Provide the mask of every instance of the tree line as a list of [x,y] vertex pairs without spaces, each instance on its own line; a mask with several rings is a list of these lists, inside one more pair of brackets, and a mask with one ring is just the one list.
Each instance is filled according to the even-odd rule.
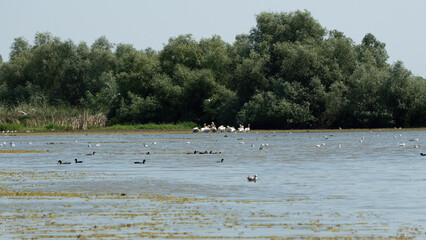
[[100,37],[89,47],[84,41],[77,44],[70,40],[63,41],[49,33],[36,33],[33,45],[21,37],[14,39],[8,62],[0,61],[0,102],[5,106],[13,107],[23,103],[73,107],[105,115],[111,124],[122,123],[165,123],[191,121],[201,124],[205,122],[214,122],[227,125],[248,124],[259,129],[324,128],[338,128],[418,127],[426,124],[426,79],[416,76],[406,69],[401,61],[389,64],[385,45],[369,33],[358,44],[337,30],[328,31],[317,22],[307,10],[287,13],[263,12],[256,16],[256,25],[246,34],[237,35],[233,44],[226,43],[218,36],[196,40],[189,34],[172,37],[160,52],[151,49],[137,50],[130,44],[113,44],[104,37]]

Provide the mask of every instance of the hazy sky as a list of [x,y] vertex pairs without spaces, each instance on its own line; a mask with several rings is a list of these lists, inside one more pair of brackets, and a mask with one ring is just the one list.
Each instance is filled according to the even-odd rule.
[[400,60],[404,62],[405,67],[416,74],[426,78],[426,0],[296,0],[217,0],[213,1],[193,0],[74,0],[0,0],[0,53],[4,61],[8,61],[11,45],[15,37],[23,37],[33,44],[35,32],[48,32],[64,40],[70,39],[75,43],[83,41],[91,45],[99,36],[105,36],[111,43],[128,43],[139,49],[151,48],[161,50],[170,37],[191,33],[196,40],[218,34],[226,42],[233,43],[237,34],[247,33],[256,25],[255,16],[263,11],[286,12],[305,9],[311,12],[312,16],[324,27],[329,30],[339,30],[359,44],[366,33],[371,33],[380,41],[386,43],[390,63]]

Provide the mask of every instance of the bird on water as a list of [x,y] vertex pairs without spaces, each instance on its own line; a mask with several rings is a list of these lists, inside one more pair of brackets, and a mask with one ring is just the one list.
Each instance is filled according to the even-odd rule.
[[59,159],[58,164],[71,164],[71,162],[63,162],[60,160]]
[[251,182],[256,182],[257,180],[257,174],[253,174],[255,175],[253,177],[249,176],[247,178],[248,181]]

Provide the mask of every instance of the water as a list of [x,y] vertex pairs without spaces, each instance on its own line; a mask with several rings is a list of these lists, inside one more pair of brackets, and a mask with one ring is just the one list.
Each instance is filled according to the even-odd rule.
[[[76,197],[52,196],[31,196],[27,197],[5,196],[0,198],[0,217],[7,220],[0,224],[0,236],[22,238],[30,236],[65,238],[73,238],[77,235],[98,238],[174,237],[203,238],[249,238],[294,237],[298,238],[321,237],[335,238],[344,237],[411,237],[420,239],[425,237],[426,203],[425,157],[420,156],[420,152],[426,152],[425,143],[426,135],[424,131],[398,131],[390,132],[255,133],[173,134],[50,135],[38,136],[2,136],[0,140],[8,143],[0,149],[27,150],[43,150],[47,152],[27,153],[0,153],[0,172],[9,173],[0,175],[2,186],[12,191],[34,191],[84,194]],[[258,182],[247,182],[247,175],[258,174]],[[217,154],[187,154],[195,151],[217,152]],[[69,165],[58,165],[57,160],[73,162]],[[82,160],[83,164],[74,164],[74,158]],[[146,165],[133,163],[146,159]],[[15,142],[15,149],[9,146],[9,142]],[[53,219],[47,214],[56,215]],[[223,157],[224,163],[218,163]],[[261,144],[266,145],[260,150]]]

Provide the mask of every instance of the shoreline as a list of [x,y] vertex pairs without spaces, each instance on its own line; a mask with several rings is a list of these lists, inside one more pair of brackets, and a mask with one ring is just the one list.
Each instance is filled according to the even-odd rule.
[[[3,136],[26,136],[49,135],[100,135],[123,134],[231,134],[230,132],[223,132],[197,133],[193,133],[191,129],[185,130],[172,130],[150,129],[109,130],[107,129],[97,129],[95,130],[73,130],[65,131],[61,130],[55,131],[34,131],[28,132],[28,131],[3,133]],[[413,131],[426,131],[426,127],[422,127],[420,128],[404,128],[400,129],[390,128],[362,129],[298,129],[276,130],[252,130],[248,133],[311,133],[334,132],[386,132]],[[246,134],[235,131],[232,134]]]

